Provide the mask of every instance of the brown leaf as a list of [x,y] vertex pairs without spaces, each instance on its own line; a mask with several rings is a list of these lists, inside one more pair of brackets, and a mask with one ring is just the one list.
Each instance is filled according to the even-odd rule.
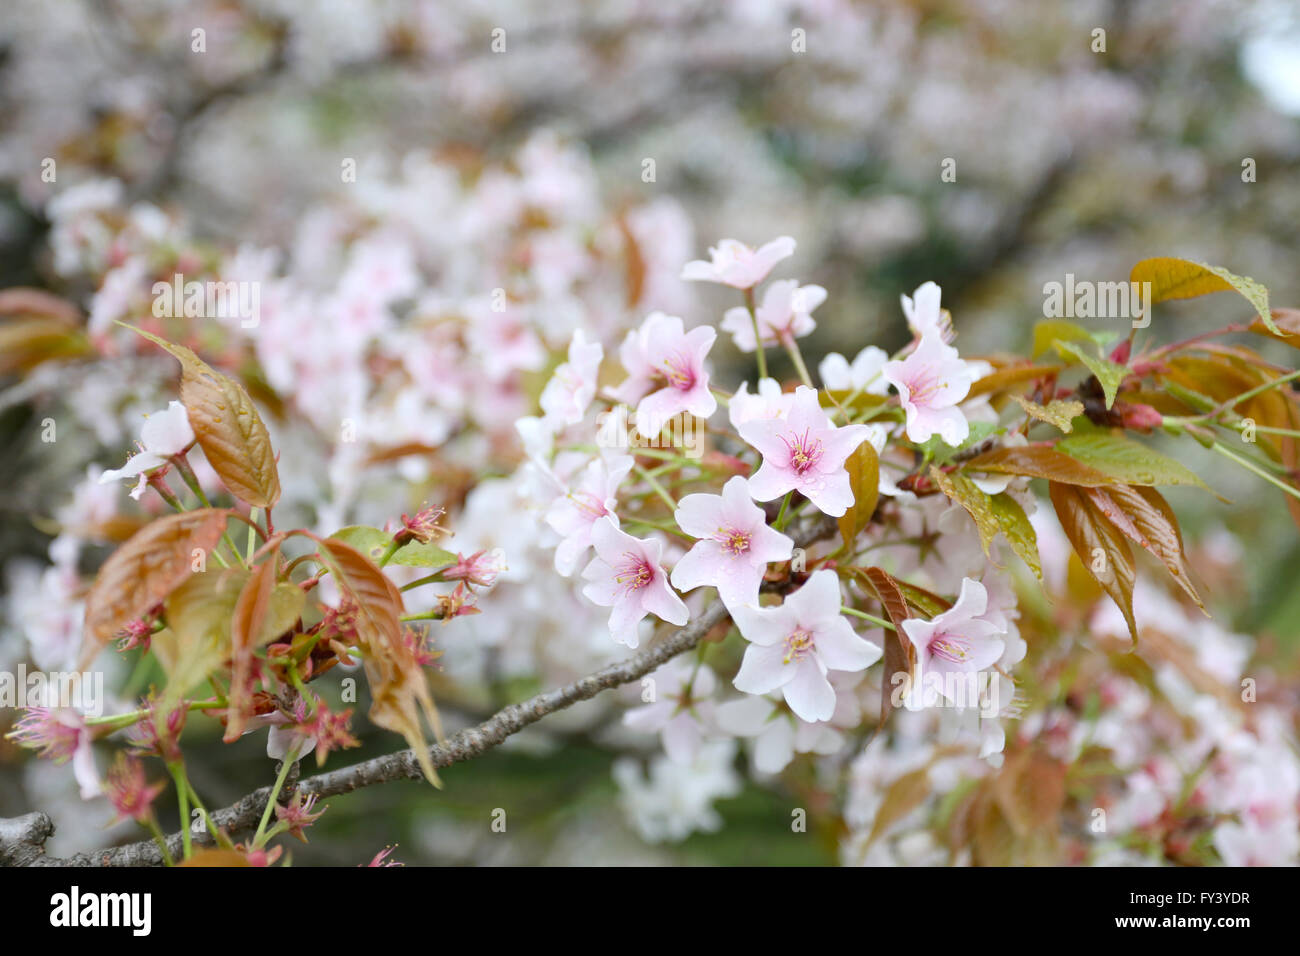
[[[1121,610],[1136,645],[1138,633],[1132,607],[1132,598],[1136,575],[1132,552],[1122,534],[1097,508],[1083,489],[1052,481],[1049,485],[1049,494],[1062,526],[1085,570],[1106,592]],[[1100,549],[1104,558],[1103,569],[1094,570],[1094,549]]]
[[1133,539],[1162,562],[1176,582],[1191,599],[1204,611],[1204,604],[1192,582],[1184,551],[1184,545],[1176,515],[1165,499],[1153,488],[1138,486],[1118,486],[1107,490],[1110,496],[1130,519],[1132,524],[1146,543]]
[[981,471],[1041,478],[1054,482],[1071,485],[1097,487],[1113,483],[1114,479],[1070,456],[1043,445],[1031,445],[1019,447],[1001,447],[980,455],[966,463],[966,470]]
[[846,460],[845,467],[849,475],[854,503],[837,521],[846,552],[852,554],[854,538],[870,521],[875,510],[878,499],[879,465],[877,453],[869,441],[864,440]]
[[369,715],[374,724],[401,734],[412,748],[426,778],[435,786],[441,786],[430,758],[420,719],[421,713],[433,728],[438,739],[442,739],[441,726],[424,671],[403,637],[401,618],[404,608],[401,592],[376,564],[356,549],[337,539],[314,537],[320,547],[322,556],[336,577],[339,588],[356,604],[358,633],[372,698]]
[[199,849],[194,851],[189,858],[176,864],[178,867],[211,868],[247,867],[251,866],[244,854],[235,850],[217,849]]
[[253,570],[241,591],[234,607],[231,629],[231,682],[229,690],[226,729],[223,741],[230,744],[242,735],[249,717],[253,715],[254,673],[255,662],[253,653],[267,617],[278,568],[279,546],[276,542],[265,560]]
[[899,684],[895,675],[902,672],[910,681],[915,669],[915,649],[903,631],[902,622],[913,616],[899,582],[880,567],[854,568],[856,575],[867,584],[883,606],[895,630],[884,629],[883,640],[883,656],[884,666],[882,675],[880,725],[884,725],[892,709],[892,694]]
[[109,557],[100,570],[86,600],[83,646],[79,666],[84,669],[101,649],[128,623],[146,613],[193,573],[195,551],[207,555],[216,545],[225,529],[229,513],[227,509],[198,509],[161,518],[144,527]]
[[267,430],[246,390],[236,381],[212,369],[188,348],[170,343],[149,333],[134,329],[141,335],[163,348],[179,360],[182,366],[181,399],[198,442],[210,464],[233,495],[252,506],[262,508],[273,507],[279,499],[281,492],[276,461]]
[[999,392],[1014,386],[1056,374],[1064,368],[1060,365],[1021,364],[1007,366],[977,380],[971,386],[968,397]]
[[867,840],[868,846],[886,832],[890,827],[904,818],[923,803],[932,790],[927,766],[903,775],[893,782],[885,793],[874,819],[872,829]]

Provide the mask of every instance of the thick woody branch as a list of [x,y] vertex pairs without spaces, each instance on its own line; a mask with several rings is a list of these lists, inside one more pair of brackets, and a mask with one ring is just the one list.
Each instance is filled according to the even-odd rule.
[[[676,656],[695,648],[706,634],[727,616],[726,608],[716,599],[696,618],[680,630],[626,659],[609,665],[571,683],[508,706],[481,723],[450,736],[445,743],[429,748],[433,766],[443,768],[478,756],[546,716],[598,695],[602,691],[639,680]],[[54,830],[45,814],[31,814],[26,817],[0,821],[0,864],[55,866],[157,866],[163,863],[157,844],[149,840],[60,859],[42,855],[38,845]],[[413,751],[409,749],[310,777],[297,786],[300,793],[326,798],[377,784],[406,779],[423,779]],[[246,795],[237,802],[212,814],[212,822],[234,838],[255,828],[272,793],[269,785]],[[834,532],[835,522],[821,517],[794,539],[804,545]],[[167,839],[172,856],[181,856],[182,837],[178,832]],[[26,839],[11,841],[8,829],[26,822]],[[212,839],[207,832],[192,834],[195,844],[211,845]],[[37,840],[31,835],[41,828],[41,820],[46,828]]]

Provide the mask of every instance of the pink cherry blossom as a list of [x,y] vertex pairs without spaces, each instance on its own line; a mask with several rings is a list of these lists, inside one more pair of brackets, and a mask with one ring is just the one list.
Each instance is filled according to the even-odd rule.
[[140,451],[130,458],[122,468],[103,472],[99,480],[101,484],[120,479],[139,476],[139,481],[131,493],[132,498],[139,499],[147,484],[146,472],[165,465],[170,457],[179,454],[196,441],[184,407],[179,401],[171,401],[166,410],[149,415],[141,431]]
[[592,525],[590,540],[597,554],[583,571],[583,578],[590,582],[582,589],[585,596],[598,605],[612,608],[608,629],[615,640],[635,649],[639,642],[638,624],[649,612],[674,625],[685,625],[689,616],[686,606],[668,584],[668,575],[661,566],[662,542],[652,539],[637,539],[618,529],[612,517],[606,516]]
[[925,283],[916,289],[913,297],[901,296],[901,304],[909,326],[917,340],[930,337],[950,344],[954,336],[949,317],[944,314],[941,308],[941,288],[933,281]]
[[716,339],[716,332],[712,327],[702,326],[685,333],[682,318],[655,311],[649,315],[638,330],[629,333],[620,349],[620,358],[629,376],[611,395],[616,399],[630,405],[636,404],[636,424],[638,432],[647,437],[657,436],[665,424],[675,415],[687,413],[707,419],[716,409],[717,403],[709,388],[709,376],[704,367],[705,357]]
[[809,334],[817,327],[810,313],[826,299],[827,294],[824,288],[814,285],[800,287],[796,280],[781,280],[770,283],[766,289],[761,303],[757,306],[753,318],[746,307],[731,308],[725,314],[720,327],[731,334],[738,349],[746,353],[755,351],[754,319],[756,319],[764,346],[775,346]]
[[783,392],[779,383],[772,378],[764,378],[759,381],[757,394],[751,394],[748,390],[748,382],[743,382],[729,400],[728,409],[729,418],[733,427],[738,429],[745,422],[755,419],[773,419],[786,417],[794,400],[794,393]]
[[925,335],[906,359],[886,363],[882,373],[885,379],[897,389],[906,415],[906,433],[909,440],[919,443],[927,442],[937,432],[947,445],[957,447],[969,435],[969,423],[957,404],[966,397],[975,376],[968,363],[959,358],[957,350],[933,335]]
[[928,621],[913,618],[903,622],[904,632],[915,648],[917,656],[917,679],[927,705],[932,702],[935,693],[948,699],[953,699],[944,681],[926,679],[926,674],[976,673],[993,666],[1002,656],[1005,646],[1002,636],[1006,629],[987,619],[988,599],[984,584],[969,578],[963,578],[958,600],[951,608]]
[[792,405],[785,419],[747,421],[739,427],[740,437],[763,454],[762,466],[749,482],[749,492],[757,501],[770,501],[796,489],[825,514],[835,517],[842,516],[855,501],[844,462],[871,433],[862,423],[835,428],[819,404],[816,390],[801,385],[796,391]]
[[582,471],[575,486],[553,502],[544,519],[563,539],[557,547],[555,557],[555,569],[567,578],[576,570],[579,562],[590,546],[593,526],[602,517],[614,515],[617,489],[632,468],[633,460],[630,456],[616,456],[607,460],[599,458],[589,463]]
[[709,248],[711,261],[697,260],[688,262],[683,269],[681,278],[685,280],[708,281],[717,282],[740,289],[751,288],[763,280],[777,263],[793,254],[796,244],[794,238],[783,236],[765,244],[756,250],[736,240],[728,239],[721,240],[716,247]]
[[582,328],[574,332],[568,351],[568,360],[557,368],[541,394],[540,404],[549,425],[572,425],[581,421],[596,392],[598,370],[603,357],[603,349],[598,342],[588,344]]
[[858,636],[840,612],[841,598],[836,572],[824,569],[813,573],[803,587],[787,597],[781,606],[765,608],[738,607],[730,611],[743,637],[750,642],[733,683],[736,688],[750,694],[764,694],[781,689],[787,703],[797,716],[806,721],[827,721],[834,715],[837,695],[827,676],[828,670],[862,671],[881,657],[882,649]]
[[768,562],[789,560],[794,545],[789,537],[767,526],[765,514],[751,499],[746,479],[734,475],[724,486],[722,495],[692,494],[681,498],[674,517],[683,531],[699,539],[673,569],[670,581],[677,590],[686,591],[703,586],[715,586],[728,609],[747,603],[757,604],[760,584]]

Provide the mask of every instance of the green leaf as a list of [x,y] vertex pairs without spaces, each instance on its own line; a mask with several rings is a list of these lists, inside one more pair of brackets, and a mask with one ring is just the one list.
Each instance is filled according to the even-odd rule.
[[[457,555],[430,544],[411,542],[396,551],[387,564],[432,569],[438,569],[455,564],[458,560]],[[392,543],[393,535],[378,528],[366,526],[348,526],[336,532],[329,537],[342,541],[365,554],[373,561],[377,562]]]
[[1191,298],[1219,291],[1236,291],[1249,301],[1256,310],[1265,327],[1276,335],[1281,335],[1270,313],[1268,291],[1262,284],[1249,277],[1239,276],[1221,267],[1179,258],[1163,257],[1142,260],[1132,268],[1130,282],[1151,282],[1151,303],[1155,303],[1173,299]]
[[976,446],[994,434],[998,434],[1006,429],[994,422],[971,422],[967,438],[956,447],[948,445],[937,433],[918,447],[929,455],[932,461],[942,464],[948,461],[961,452]]
[[1063,358],[1067,355],[1072,356],[1085,365],[1098,380],[1103,389],[1107,409],[1113,405],[1118,388],[1129,372],[1127,367],[1111,361],[1103,356],[1091,354],[1077,343],[1065,342],[1058,342],[1054,345]]
[[976,486],[972,480],[959,472],[946,473],[933,465],[930,470],[930,476],[937,486],[950,498],[970,514],[975,523],[985,556],[989,556],[989,550],[992,540],[1000,530],[1000,526],[992,510],[989,495]]
[[1017,394],[1013,393],[1009,396],[1020,405],[1030,417],[1053,425],[1064,433],[1070,433],[1073,429],[1073,419],[1084,414],[1084,404],[1076,400],[1051,400],[1046,407]]
[[1004,492],[990,497],[990,504],[993,515],[1014,551],[1026,564],[1039,580],[1043,578],[1035,531],[1019,502],[1012,496]]
[[168,678],[165,699],[172,704],[208,678],[231,654],[231,624],[236,602],[249,576],[245,570],[234,568],[201,572],[190,577],[167,598],[165,604],[168,627],[154,636],[151,646]]
[[1149,486],[1168,485],[1184,485],[1209,489],[1197,475],[1179,462],[1121,435],[1102,431],[1071,435],[1057,443],[1056,449],[1111,478],[1110,484],[1128,484]]

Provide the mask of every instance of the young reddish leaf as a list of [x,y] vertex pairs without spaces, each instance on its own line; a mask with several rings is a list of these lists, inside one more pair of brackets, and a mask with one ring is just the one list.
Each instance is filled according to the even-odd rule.
[[849,475],[855,503],[837,521],[846,552],[851,554],[853,540],[869,522],[875,510],[878,499],[879,465],[877,453],[869,441],[863,441],[846,461],[845,467]]
[[922,804],[932,791],[928,766],[907,773],[895,780],[886,791],[879,807],[877,808],[867,843],[869,845],[886,832],[893,825],[901,820]]
[[981,490],[967,477],[959,472],[947,473],[936,466],[931,466],[930,473],[931,478],[944,494],[967,511],[974,521],[979,535],[984,554],[989,557],[989,550],[993,539],[1001,529],[992,509],[988,494]]
[[1039,580],[1043,577],[1035,531],[1019,502],[1009,494],[1004,492],[990,497],[990,505],[994,516],[1015,553],[1022,559]]
[[190,350],[138,329],[133,330],[163,348],[180,361],[182,366],[181,399],[198,442],[210,464],[233,495],[252,506],[261,508],[274,507],[281,493],[276,461],[267,430],[246,390],[236,381],[212,369]]
[[1300,309],[1271,309],[1271,315],[1276,331],[1269,329],[1260,318],[1256,318],[1249,326],[1249,331],[1269,337],[1278,339],[1295,348],[1300,348]]
[[1049,485],[1049,495],[1062,526],[1085,570],[1112,599],[1122,612],[1135,645],[1138,639],[1137,626],[1133,615],[1132,598],[1136,575],[1132,552],[1125,538],[1095,506],[1084,489],[1052,481]]
[[83,644],[79,666],[84,669],[101,649],[129,622],[145,614],[195,571],[195,557],[202,553],[204,560],[220,539],[229,515],[226,509],[199,509],[160,518],[141,529],[108,558],[100,570],[86,600]]
[[279,546],[277,542],[261,565],[253,569],[239,595],[233,610],[231,629],[231,682],[228,695],[227,721],[224,742],[229,743],[239,739],[254,709],[255,675],[254,651],[267,619],[278,568]]
[[851,569],[873,592],[884,608],[896,630],[885,629],[883,636],[883,652],[884,667],[882,676],[880,726],[884,725],[892,708],[893,689],[898,686],[895,675],[902,672],[910,680],[915,668],[915,649],[903,632],[902,622],[913,616],[899,582],[880,567]]
[[1250,302],[1269,331],[1278,332],[1271,315],[1268,302],[1268,291],[1263,285],[1249,277],[1239,276],[1223,268],[1181,258],[1161,257],[1141,260],[1131,269],[1130,282],[1151,282],[1151,303],[1195,297],[1219,291],[1236,291]]
[[1184,553],[1184,546],[1176,516],[1166,501],[1152,488],[1137,486],[1116,486],[1104,489],[1089,489],[1097,506],[1126,536],[1159,559],[1186,594],[1204,611],[1205,607],[1191,580]]
[[420,719],[421,713],[433,728],[438,739],[442,739],[441,727],[425,673],[403,636],[401,618],[404,608],[401,592],[376,564],[358,550],[338,539],[313,537],[321,547],[321,556],[335,574],[339,588],[356,604],[359,637],[372,698],[369,716],[375,724],[401,734],[411,747],[426,778],[436,787],[440,783],[430,758]]
[[1018,364],[1003,367],[975,381],[971,387],[967,397],[972,397],[983,394],[993,394],[1007,390],[1014,386],[1056,374],[1063,369],[1060,365]]
[[1003,447],[994,449],[970,460],[964,467],[968,470],[1017,475],[1044,479],[1064,484],[1084,486],[1101,486],[1113,483],[1113,478],[1075,458],[1043,445],[1029,445],[1018,447]]

